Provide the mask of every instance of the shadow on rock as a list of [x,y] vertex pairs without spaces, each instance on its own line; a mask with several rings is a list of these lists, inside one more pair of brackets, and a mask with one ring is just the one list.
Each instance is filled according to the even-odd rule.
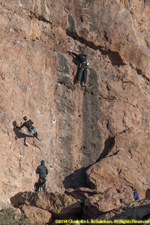
[[105,158],[114,146],[115,145],[115,141],[114,137],[110,137],[106,139],[104,149],[97,160],[96,163],[100,161],[101,159]]
[[77,81],[78,75],[80,68],[80,64],[77,58],[73,58],[72,62],[73,60],[73,62],[77,67],[77,72],[74,78],[73,84],[74,82],[74,85]]
[[[93,164],[90,165],[86,167],[81,168],[77,170],[73,173],[69,175],[65,178],[63,182],[65,189],[71,188],[76,189],[82,187],[88,187],[89,185],[87,183],[87,177],[86,172]],[[100,161],[101,159],[105,158],[114,146],[115,144],[115,139],[112,137],[108,137],[110,138],[107,138],[105,142],[105,146],[103,151],[99,157],[94,164]]]
[[80,187],[87,187],[86,182],[87,178],[86,173],[86,171],[90,166],[86,167],[84,167],[77,170],[73,173],[69,175],[65,178],[63,182],[65,189],[71,188],[76,189]]
[[73,83],[76,84],[78,76],[78,75],[80,68],[79,66],[78,66],[76,75],[75,75]]
[[74,63],[77,67],[77,72],[74,78],[73,84],[74,82],[74,85],[77,81],[78,75],[80,68],[80,63],[78,59],[76,58],[78,57],[72,56],[73,58],[72,63],[73,61],[73,65]]
[[150,189],[148,189],[146,190],[145,199],[150,199]]

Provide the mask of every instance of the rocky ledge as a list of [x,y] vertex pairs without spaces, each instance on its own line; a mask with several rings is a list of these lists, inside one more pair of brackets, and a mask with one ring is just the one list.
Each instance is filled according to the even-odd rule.
[[[42,191],[38,193],[30,192],[21,192],[17,194],[11,198],[11,202],[13,206],[20,209],[23,214],[27,217],[31,219],[31,221],[36,222],[43,224],[53,224],[56,219],[79,219],[77,220],[85,219],[92,220],[90,219],[105,220],[115,220],[120,219],[125,220],[129,220],[133,219],[138,220],[147,219],[150,215],[150,200],[146,199],[135,201],[129,203],[121,202],[117,204],[116,203],[114,195],[116,194],[110,195],[110,190],[104,193],[99,193],[95,190],[90,189],[86,188],[81,188],[74,190],[66,190],[66,193],[62,194],[56,193],[45,193]],[[120,191],[120,200],[123,193],[128,194]]]

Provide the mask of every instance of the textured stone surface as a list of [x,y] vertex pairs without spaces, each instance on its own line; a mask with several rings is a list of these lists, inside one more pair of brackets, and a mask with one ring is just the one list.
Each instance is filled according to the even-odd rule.
[[[132,202],[128,204],[123,205],[122,207],[116,208],[116,209],[109,212],[102,216],[98,217],[98,220],[116,220],[115,224],[116,223],[118,218],[118,225],[119,223],[119,219],[126,220],[142,220],[144,221],[149,220],[150,214],[150,210],[149,212],[150,206],[150,201],[145,199],[139,201],[139,200],[135,202]],[[142,221],[141,225],[143,223]],[[138,224],[140,224],[139,222]]]
[[86,199],[94,195],[98,194],[100,193],[96,192],[98,191],[93,189],[82,187],[77,189],[73,189],[69,188],[71,189],[67,189],[66,188],[65,193],[74,197],[75,198],[80,200],[84,202]]
[[[38,179],[35,171],[41,160],[45,158],[49,173],[47,180],[47,187],[48,191],[64,192],[64,188],[76,188],[89,185],[93,188],[102,193],[111,188],[117,189],[123,187],[136,188],[142,199],[150,184],[150,170],[148,166],[150,161],[148,156],[150,152],[149,131],[150,120],[149,116],[150,90],[149,85],[150,79],[149,62],[150,58],[149,27],[149,1],[107,0],[75,0],[71,1],[67,0],[53,1],[20,1],[0,0],[0,21],[1,26],[0,43],[0,143],[1,150],[0,165],[1,176],[0,191],[0,209],[10,203],[9,198],[19,192],[32,190]],[[68,52],[70,50],[77,53],[84,53],[88,55],[89,64],[87,89],[83,89],[74,85],[74,81],[77,71],[77,63]],[[26,129],[19,131],[14,127],[16,123],[20,124],[24,115],[32,119],[42,141],[32,138]],[[116,203],[121,198],[117,194]],[[28,146],[24,145],[25,136]],[[127,201],[131,201],[130,196]]]
[[74,215],[77,215],[81,213],[81,207],[80,202],[71,196],[67,196],[66,194],[52,193],[47,193],[41,192],[39,193],[25,192],[23,193],[19,193],[11,198],[11,202],[14,207],[19,207],[25,204],[26,205],[38,207],[44,210],[47,210],[52,213],[52,215],[56,218],[68,218]]
[[38,223],[42,225],[43,224],[44,224],[48,223],[52,221],[52,217],[51,213],[45,210],[32,206],[23,205],[22,207],[21,205],[21,210],[25,216],[25,217],[29,218],[32,223]]
[[132,188],[126,187],[118,187],[118,189],[114,188],[111,188],[105,192],[100,194],[96,194],[92,196],[89,196],[84,202],[83,210],[83,214],[87,216],[87,218],[96,218],[99,216],[104,214],[108,211],[110,211],[117,208],[121,205],[123,205],[131,201],[134,201]]

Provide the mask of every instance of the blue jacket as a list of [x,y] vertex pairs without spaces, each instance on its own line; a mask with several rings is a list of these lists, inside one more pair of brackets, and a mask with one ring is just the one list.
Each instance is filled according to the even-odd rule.
[[134,192],[134,198],[135,200],[139,200],[139,196],[137,192]]

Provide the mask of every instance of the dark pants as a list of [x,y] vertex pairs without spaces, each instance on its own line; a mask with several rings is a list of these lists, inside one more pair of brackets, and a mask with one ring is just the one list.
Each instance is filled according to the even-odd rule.
[[87,81],[87,69],[88,67],[86,63],[82,63],[78,73],[77,80],[81,82],[82,80],[85,84]]
[[87,70],[82,68],[80,68],[77,79],[79,81],[84,81],[85,84],[87,81]]
[[43,188],[43,191],[46,191],[46,178],[42,179],[37,180],[39,181],[35,184],[35,191],[39,191],[40,188]]

